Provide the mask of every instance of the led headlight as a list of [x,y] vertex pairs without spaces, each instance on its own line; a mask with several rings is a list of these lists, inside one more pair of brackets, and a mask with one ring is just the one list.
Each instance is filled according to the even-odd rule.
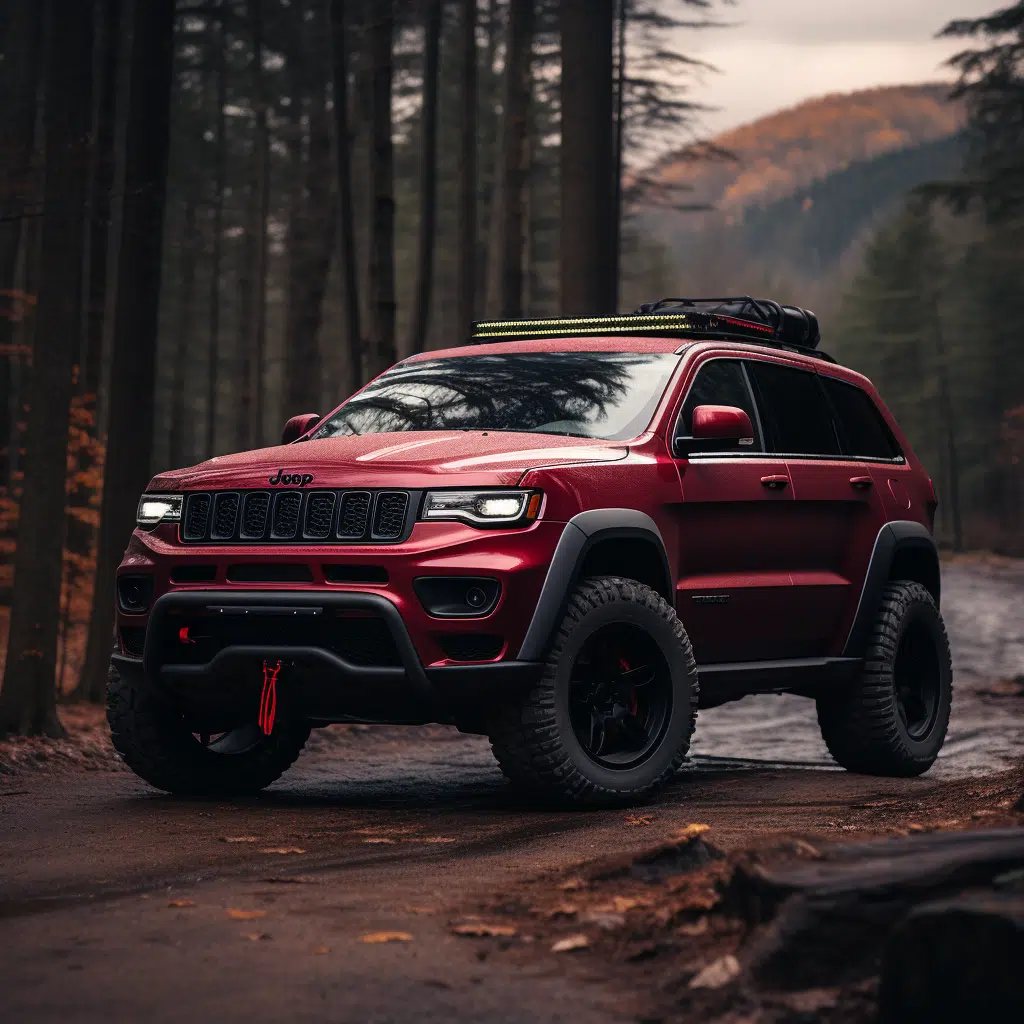
[[143,494],[140,499],[137,512],[137,526],[154,526],[161,522],[175,522],[180,521],[183,501],[183,495],[155,494]]
[[541,495],[538,491],[522,490],[503,491],[491,490],[487,491],[430,491],[425,498],[421,518],[426,520],[455,519],[466,521],[476,525],[526,525],[536,519],[540,511]]

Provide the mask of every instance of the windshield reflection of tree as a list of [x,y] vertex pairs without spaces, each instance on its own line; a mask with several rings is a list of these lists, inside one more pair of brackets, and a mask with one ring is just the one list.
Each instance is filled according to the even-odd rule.
[[645,357],[627,353],[560,353],[556,358],[548,355],[482,356],[416,362],[390,370],[387,379],[374,384],[345,404],[325,426],[319,436],[424,430],[479,429],[530,431],[547,428],[544,432],[571,435],[590,436],[586,426],[600,421],[627,396],[633,367],[646,361]]

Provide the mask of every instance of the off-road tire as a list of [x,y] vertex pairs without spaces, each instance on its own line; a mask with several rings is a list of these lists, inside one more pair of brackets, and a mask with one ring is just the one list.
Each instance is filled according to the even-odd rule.
[[[698,692],[697,671],[689,639],[673,608],[655,590],[634,580],[611,576],[585,579],[572,591],[564,617],[556,630],[541,679],[526,695],[493,711],[489,731],[492,750],[504,775],[518,788],[546,801],[577,806],[613,806],[639,802],[672,776],[684,761],[696,723]],[[573,660],[588,636],[603,625],[622,621],[641,627],[656,641],[668,664],[672,683],[672,704],[661,743],[641,766],[621,771],[609,771],[590,759],[575,737],[568,713],[568,692]]]
[[[933,596],[921,584],[899,580],[886,586],[877,614],[859,679],[840,693],[817,699],[817,715],[823,739],[835,761],[850,771],[877,776],[910,777],[922,774],[933,765],[945,738],[952,702],[952,668],[950,650],[944,624]],[[894,671],[902,637],[912,623],[933,643],[938,690],[935,711],[926,733],[916,738],[911,736],[899,712]]]
[[278,717],[271,736],[258,738],[251,746],[239,752],[221,753],[204,747],[187,729],[180,716],[152,690],[140,687],[122,677],[113,661],[109,668],[107,688],[107,716],[115,748],[133,772],[154,787],[180,796],[199,797],[250,795],[260,791],[280,777],[296,760],[310,733],[309,724]]

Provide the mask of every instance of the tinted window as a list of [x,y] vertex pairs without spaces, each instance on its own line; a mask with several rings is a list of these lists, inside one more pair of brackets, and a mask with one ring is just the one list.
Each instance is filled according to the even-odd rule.
[[[757,419],[751,395],[740,360],[716,359],[702,365],[691,386],[681,413],[677,436],[688,437],[692,435],[692,419],[694,409],[702,405],[715,405],[736,407],[745,410],[757,431]],[[759,439],[755,439],[756,447],[750,450],[761,450]]]
[[871,398],[858,387],[833,378],[821,377],[822,382],[838,415],[845,453],[853,456],[891,460],[901,454],[888,426]]
[[671,354],[614,352],[557,352],[545,353],[484,354],[400,362],[340,407],[313,436],[319,438],[357,434],[437,430],[477,430],[531,432],[627,441],[646,430],[680,357]]
[[776,364],[749,362],[747,366],[755,381],[759,393],[762,419],[770,450],[781,454],[837,455],[841,452],[829,404],[816,376],[812,373]]

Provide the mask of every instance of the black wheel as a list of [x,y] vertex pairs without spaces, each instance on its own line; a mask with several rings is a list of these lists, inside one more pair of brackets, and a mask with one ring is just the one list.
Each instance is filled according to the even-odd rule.
[[232,796],[256,793],[277,779],[296,759],[309,735],[310,725],[279,716],[270,736],[265,736],[254,720],[217,734],[191,732],[179,713],[148,688],[140,687],[122,677],[112,662],[108,674],[107,715],[114,745],[127,765],[139,776],[158,789],[185,796]]
[[923,773],[933,764],[944,742],[952,703],[952,670],[950,648],[942,619],[932,595],[920,584],[905,581],[890,583],[883,594],[860,679],[843,693],[817,699],[817,712],[822,735],[832,756],[846,769],[866,774],[889,776],[915,776]]
[[698,692],[696,668],[687,636],[672,607],[651,588],[634,581],[613,576],[586,580],[572,593],[565,617],[559,626],[540,682],[519,701],[496,709],[490,728],[491,745],[502,771],[511,781],[540,795],[581,806],[632,802],[645,796],[677,770],[686,754],[695,725]]

